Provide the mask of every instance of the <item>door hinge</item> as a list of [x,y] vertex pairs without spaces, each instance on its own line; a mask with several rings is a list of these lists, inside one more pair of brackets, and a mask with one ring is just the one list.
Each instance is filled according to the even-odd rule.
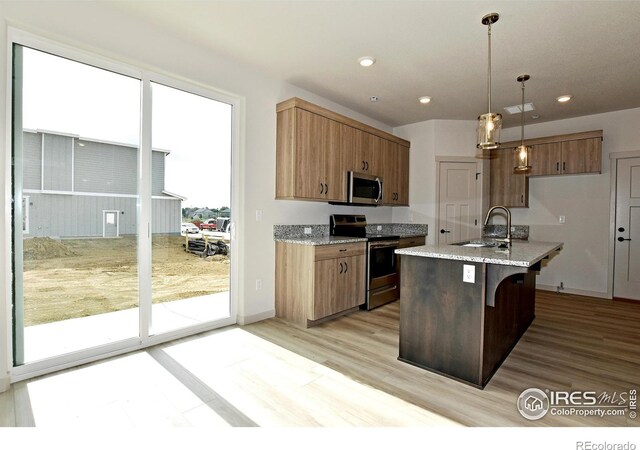
[[479,225],[478,224],[478,223],[477,219],[474,220],[475,226]]
[[475,173],[475,179],[478,180],[479,175],[482,175],[480,174],[482,173],[479,172]]

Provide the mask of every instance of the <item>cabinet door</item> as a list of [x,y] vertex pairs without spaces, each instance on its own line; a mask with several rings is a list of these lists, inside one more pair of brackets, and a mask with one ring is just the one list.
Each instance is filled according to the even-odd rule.
[[528,174],[530,176],[537,176],[556,175],[561,173],[561,162],[562,158],[561,151],[562,145],[559,143],[553,143],[533,145],[529,157],[531,168]]
[[309,311],[309,320],[317,320],[335,313],[336,312],[336,285],[338,282],[338,259],[329,259],[315,262],[314,275],[314,289],[313,304]]
[[397,204],[405,206],[409,206],[409,160],[410,156],[409,152],[409,148],[399,145],[398,148],[398,163],[397,180],[398,178],[397,187]]
[[347,201],[347,191],[346,187],[347,181],[347,176],[344,161],[342,157],[342,129],[343,125],[333,120],[328,120],[328,131],[327,135],[328,141],[325,149],[323,166],[325,190],[322,198],[328,201]]
[[295,196],[301,198],[324,199],[324,160],[325,149],[329,141],[329,120],[321,116],[296,108],[296,167]]
[[601,172],[601,138],[592,138],[579,140],[562,142],[562,170],[564,174],[597,173]]
[[[334,313],[340,312],[360,305],[365,302],[365,256],[362,255],[338,259],[338,282],[336,288],[336,300]],[[342,268],[342,273],[339,272]]]
[[387,140],[382,140],[381,143],[380,162],[381,174],[378,174],[382,177],[383,185],[383,197],[382,201],[383,205],[393,205],[397,203],[398,181],[399,162],[398,159],[399,155],[398,144]]
[[516,156],[513,149],[497,149],[491,151],[490,174],[490,206],[500,205],[510,207],[528,207],[528,177],[521,173],[515,173],[514,169],[516,165]]

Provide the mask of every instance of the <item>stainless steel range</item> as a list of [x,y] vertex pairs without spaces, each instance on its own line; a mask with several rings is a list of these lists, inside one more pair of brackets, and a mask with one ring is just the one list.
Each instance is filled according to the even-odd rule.
[[365,304],[361,307],[369,310],[399,299],[399,274],[397,268],[397,259],[395,252],[399,243],[399,236],[379,234],[367,234],[366,229],[367,224],[365,215],[347,215],[335,214],[330,216],[330,235],[334,236],[357,237],[367,238],[367,280]]

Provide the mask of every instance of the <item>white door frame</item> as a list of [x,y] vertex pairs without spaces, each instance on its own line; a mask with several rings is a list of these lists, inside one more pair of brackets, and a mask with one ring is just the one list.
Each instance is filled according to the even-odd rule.
[[609,154],[610,164],[610,219],[609,242],[608,272],[607,277],[608,281],[607,286],[607,298],[613,298],[614,284],[614,272],[615,250],[616,222],[616,194],[617,172],[617,161],[620,159],[633,158],[640,157],[640,150],[637,151],[615,152]]
[[[485,159],[480,160],[474,157],[460,156],[435,156],[436,166],[436,192],[435,203],[436,229],[434,233],[439,233],[440,215],[440,167],[441,163],[453,163],[457,162],[476,163],[476,172],[480,174],[480,178],[481,182],[477,191],[477,197],[480,201],[480,207],[478,210],[479,219],[479,224],[488,209],[489,197],[489,160]],[[434,243],[438,243],[438,235],[436,234],[434,238]]]
[[103,210],[102,222],[103,234],[102,232],[103,238],[107,237],[106,235],[106,231],[105,227],[106,223],[106,214],[109,213],[114,213],[116,218],[116,236],[114,237],[119,237],[119,220],[120,212],[122,211],[116,210]]

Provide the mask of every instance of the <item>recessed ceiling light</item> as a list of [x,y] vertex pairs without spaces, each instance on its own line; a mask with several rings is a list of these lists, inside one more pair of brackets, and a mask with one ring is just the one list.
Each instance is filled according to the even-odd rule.
[[429,96],[422,96],[418,98],[418,99],[421,104],[427,104],[431,101],[431,97]]
[[566,94],[568,95],[564,95],[557,97],[557,101],[563,103],[567,102],[572,99],[572,95]]
[[364,67],[368,67],[373,65],[376,61],[377,60],[373,57],[369,56],[363,56],[358,59],[359,64]]
[[377,96],[371,96],[370,99],[371,102],[377,102],[379,99],[379,97]]

